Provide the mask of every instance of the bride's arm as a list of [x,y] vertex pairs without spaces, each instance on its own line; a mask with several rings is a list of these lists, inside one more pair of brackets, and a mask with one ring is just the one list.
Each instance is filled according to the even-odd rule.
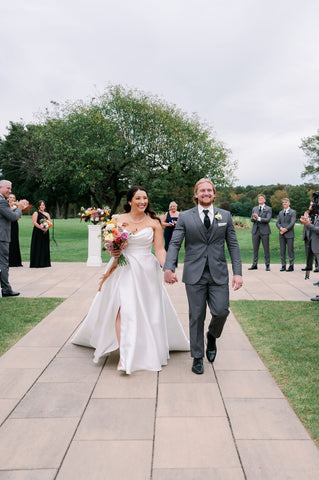
[[164,264],[166,257],[166,252],[164,247],[163,236],[163,232],[161,224],[156,220],[154,220],[155,223],[153,228],[154,232],[154,251],[156,256],[162,268]]

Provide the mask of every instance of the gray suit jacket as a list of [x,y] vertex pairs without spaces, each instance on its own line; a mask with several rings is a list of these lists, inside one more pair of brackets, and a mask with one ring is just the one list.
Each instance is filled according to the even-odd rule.
[[18,208],[13,211],[10,207],[8,202],[0,193],[0,242],[10,242],[11,238],[11,223],[21,217],[22,211]]
[[319,216],[317,216],[313,223],[312,223],[307,227],[306,227],[311,233],[311,249],[314,254],[317,255],[319,254]]
[[[259,225],[259,231],[261,235],[267,235],[271,234],[271,230],[269,224],[270,221],[272,217],[272,210],[270,206],[264,205],[263,211],[260,216],[259,213],[259,206],[253,207],[252,211],[251,220],[253,222],[252,233],[253,234],[257,233],[257,229]],[[257,213],[260,217],[261,218],[260,222],[256,220],[253,216],[253,213]]]
[[288,231],[284,234],[282,235],[286,238],[294,238],[294,225],[296,221],[296,211],[291,209],[290,208],[288,212],[285,216],[284,214],[285,210],[284,209],[279,212],[278,217],[276,224],[277,228],[280,230],[281,226],[287,229]]
[[[215,283],[220,285],[228,283],[228,271],[225,253],[225,240],[229,251],[234,275],[242,275],[242,270],[240,250],[230,213],[222,209],[218,209],[218,213],[222,216],[221,220],[214,219],[208,231],[199,217],[198,208],[197,206],[180,214],[170,242],[165,263],[163,269],[175,271],[179,251],[183,241],[185,238],[185,255],[183,273],[183,283],[193,284],[197,283],[200,279],[202,275],[207,261],[210,269],[210,273]],[[214,216],[217,211],[214,207]]]

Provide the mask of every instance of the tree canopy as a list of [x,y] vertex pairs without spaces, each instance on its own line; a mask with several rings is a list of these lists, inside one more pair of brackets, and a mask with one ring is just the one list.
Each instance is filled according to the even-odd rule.
[[305,166],[305,169],[302,174],[302,177],[311,176],[313,180],[319,179],[319,129],[316,134],[310,137],[302,139],[302,143],[300,147],[308,158],[308,161]]
[[[130,90],[117,85],[108,87],[103,94],[88,101],[68,102],[62,105],[53,102],[54,110],[43,113],[38,125],[11,124],[7,136],[0,146],[0,161],[4,174],[12,177],[14,167],[19,166],[14,175],[14,182],[31,179],[46,194],[53,192],[59,202],[75,201],[76,197],[89,198],[95,206],[109,205],[116,212],[128,188],[135,184],[141,184],[151,192],[152,205],[159,210],[165,210],[171,200],[175,200],[182,209],[191,206],[194,183],[201,177],[209,177],[220,187],[231,184],[236,164],[230,158],[230,151],[221,141],[217,140],[212,128],[194,114],[189,115],[161,99],[137,90]],[[16,140],[20,134],[20,147]]]

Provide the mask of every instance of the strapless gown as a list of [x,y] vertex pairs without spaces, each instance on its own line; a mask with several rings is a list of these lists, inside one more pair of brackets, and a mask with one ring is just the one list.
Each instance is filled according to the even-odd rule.
[[[95,348],[94,362],[98,362],[100,358],[119,348],[115,328],[115,320],[120,307],[121,314],[120,361],[127,374],[137,370],[159,371],[163,365],[166,365],[169,358],[169,350],[189,351],[189,343],[163,283],[160,265],[151,251],[153,239],[153,230],[150,226],[130,237],[128,245],[124,252],[127,261],[127,265],[117,267],[105,281],[100,292],[96,294],[88,314],[80,328],[71,341],[75,344]],[[112,258],[107,266],[106,271],[110,268],[114,260]]]

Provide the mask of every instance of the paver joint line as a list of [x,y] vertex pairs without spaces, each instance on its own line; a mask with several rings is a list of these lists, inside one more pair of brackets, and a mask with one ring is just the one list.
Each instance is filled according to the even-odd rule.
[[[237,479],[254,478],[256,465],[263,469],[264,478],[272,478],[267,468],[276,465],[277,478],[284,478],[288,467],[292,480],[300,478],[300,467],[309,472],[319,472],[319,452],[313,441],[302,436],[302,424],[293,412],[287,412],[282,405],[287,401],[275,383],[268,381],[268,370],[261,367],[261,360],[251,353],[253,348],[231,312],[220,342],[219,353],[211,372],[206,361],[203,378],[199,378],[191,372],[191,361],[190,356],[173,352],[167,367],[150,379],[143,377],[143,383],[128,390],[128,384],[123,385],[116,371],[116,362],[110,357],[96,367],[100,371],[91,373],[90,368],[71,374],[62,371],[69,359],[72,365],[81,365],[79,358],[92,362],[92,352],[69,345],[70,331],[74,333],[85,316],[95,292],[99,277],[104,270],[104,266],[91,268],[82,263],[70,264],[57,263],[45,271],[10,269],[10,278],[16,289],[29,296],[51,296],[55,292],[66,292],[66,299],[63,304],[63,312],[77,312],[66,319],[70,328],[67,332],[63,321],[57,321],[58,308],[41,325],[40,333],[45,337],[46,327],[51,335],[58,327],[64,330],[53,339],[61,341],[52,356],[42,357],[41,371],[34,376],[28,375],[14,391],[5,373],[16,369],[0,366],[0,400],[0,458],[4,453],[11,437],[2,437],[8,426],[21,425],[21,420],[39,425],[43,421],[50,425],[55,421],[60,425],[63,418],[13,418],[13,412],[19,409],[34,386],[47,382],[75,384],[83,382],[84,375],[89,388],[76,390],[84,394],[83,409],[73,426],[72,418],[64,419],[72,429],[65,448],[54,471],[54,478],[69,478],[65,472],[78,468],[81,475],[89,463],[96,467],[105,457],[105,448],[115,453],[108,460],[108,466],[115,473],[123,464],[123,444],[136,453],[131,459],[133,463],[147,469],[147,478],[164,478],[166,470],[161,462],[163,451],[159,452],[158,448],[167,446],[171,439],[166,437],[159,443],[159,435],[164,432],[169,433],[170,424],[174,425],[173,435],[190,434],[183,427],[213,425],[225,427],[224,441],[230,439],[229,450],[233,450],[232,462],[236,457],[236,464],[222,465],[218,461],[213,465],[191,465],[191,458],[187,468],[171,464],[169,470],[187,471],[191,477],[196,470],[214,472],[218,478],[231,478],[228,468],[233,468]],[[97,405],[96,400],[101,400],[100,405],[114,405],[114,401],[123,402],[128,399],[131,405],[146,406],[148,416],[152,410],[152,427],[148,424],[149,439],[141,438],[130,438],[126,433],[114,440],[114,432],[107,432],[111,439],[76,438],[91,406]],[[243,265],[245,286],[238,292],[229,291],[231,300],[246,299],[309,300],[315,287],[298,274],[298,265],[284,284],[278,265],[271,265],[271,272],[265,273],[262,269],[252,272],[245,272],[249,265]],[[236,422],[235,412],[250,414],[249,407],[258,416],[259,409],[255,399],[261,402],[269,418],[276,418],[269,401],[273,400],[278,412],[285,412],[285,418],[291,416],[298,425],[299,438],[240,438],[235,432],[243,432],[243,422]],[[196,411],[187,405],[188,393],[201,384],[200,392],[219,394],[221,402],[208,410],[210,416],[197,416]],[[187,301],[184,286],[180,283],[167,289],[185,329],[188,323]],[[189,415],[179,416],[179,410],[168,403],[177,391],[180,396],[180,405]],[[252,379],[259,382],[257,396],[250,396]],[[0,474],[7,471],[8,475],[21,468],[17,465],[5,470],[0,461]],[[115,379],[117,394],[113,397],[107,384]],[[290,452],[302,452],[297,466]],[[257,421],[249,431],[258,435],[260,426]],[[181,438],[173,446],[181,449],[185,439]],[[1,399],[1,382],[4,382],[6,396]],[[243,352],[241,364],[235,362],[236,356]],[[240,386],[230,384],[239,376],[241,380]],[[18,353],[19,346],[14,346],[8,354]],[[127,412],[128,419],[134,418],[135,412]],[[294,424],[284,431],[289,433],[293,431]],[[19,438],[20,430],[10,433]],[[29,466],[28,473],[35,471],[34,466]],[[238,339],[237,348],[233,346],[234,338]],[[13,391],[18,392],[14,398],[10,395]],[[63,382],[58,382],[59,375],[63,377]],[[52,370],[57,363],[60,369]],[[180,460],[183,453],[177,450]],[[93,456],[98,453],[103,456],[98,458]],[[136,371],[135,380],[140,381]],[[248,369],[250,361],[254,367]],[[18,441],[17,448],[23,448]],[[304,457],[308,464],[302,464]],[[24,370],[20,366],[16,371]],[[245,401],[251,401],[248,407]],[[196,395],[189,395],[193,400]]]

